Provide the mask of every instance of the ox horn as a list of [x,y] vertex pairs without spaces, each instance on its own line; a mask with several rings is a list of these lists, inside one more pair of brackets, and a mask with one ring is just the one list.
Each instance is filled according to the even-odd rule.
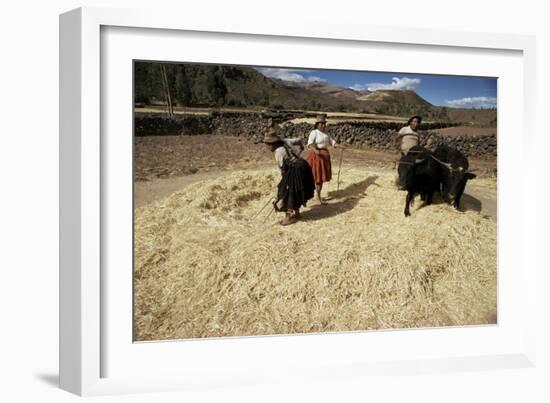
[[452,171],[452,165],[450,163],[446,163],[446,162],[440,160],[433,155],[431,155],[432,158],[439,163],[444,166],[450,171]]

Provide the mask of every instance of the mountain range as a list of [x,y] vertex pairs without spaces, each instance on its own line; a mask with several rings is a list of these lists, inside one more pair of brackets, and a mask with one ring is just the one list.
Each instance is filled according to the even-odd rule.
[[147,104],[164,103],[167,97],[166,86],[168,86],[171,99],[176,106],[267,108],[274,109],[341,112],[375,113],[398,116],[409,116],[417,114],[429,119],[448,120],[475,120],[487,123],[496,122],[496,111],[457,110],[432,105],[412,90],[396,90],[358,91],[318,81],[308,82],[294,82],[266,77],[254,68],[220,65],[163,63],[167,80],[163,80],[160,62],[134,62],[134,95],[136,103]]

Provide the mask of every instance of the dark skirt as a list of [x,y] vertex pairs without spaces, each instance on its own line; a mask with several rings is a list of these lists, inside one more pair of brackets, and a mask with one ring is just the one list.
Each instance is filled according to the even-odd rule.
[[280,200],[282,202],[278,210],[282,211],[293,210],[297,210],[302,206],[306,206],[307,201],[313,197],[315,188],[313,176],[310,166],[304,159],[299,158],[293,164],[285,164],[283,171],[282,178],[278,185],[277,204]]

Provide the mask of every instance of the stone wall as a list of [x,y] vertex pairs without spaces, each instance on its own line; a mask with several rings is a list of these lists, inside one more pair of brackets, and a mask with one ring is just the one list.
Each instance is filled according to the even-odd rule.
[[[300,123],[296,124],[283,120],[294,117],[291,114],[283,116],[261,113],[215,112],[202,115],[177,115],[171,119],[162,114],[136,113],[135,120],[135,131],[137,136],[156,135],[184,135],[217,134],[247,138],[253,141],[260,141],[272,123],[279,123],[282,134],[286,137],[297,137],[305,139],[313,128],[310,123]],[[339,142],[370,147],[381,150],[389,150],[396,151],[398,147],[395,134],[404,124],[396,122],[380,122],[364,120],[364,121],[336,123],[328,125],[328,132]],[[439,122],[422,124],[419,131],[423,136],[422,144],[432,149],[438,144],[443,143],[458,149],[469,156],[484,157],[496,157],[497,153],[496,135],[476,135],[444,137],[438,136],[433,130],[457,125],[452,123]]]

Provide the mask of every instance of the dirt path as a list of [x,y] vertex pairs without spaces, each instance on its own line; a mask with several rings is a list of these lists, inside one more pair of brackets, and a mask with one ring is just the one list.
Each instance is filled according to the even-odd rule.
[[469,183],[468,183],[463,197],[461,201],[461,208],[466,208],[478,211],[483,215],[490,216],[495,222],[497,219],[497,193],[496,189],[488,189],[476,183],[475,179]]

